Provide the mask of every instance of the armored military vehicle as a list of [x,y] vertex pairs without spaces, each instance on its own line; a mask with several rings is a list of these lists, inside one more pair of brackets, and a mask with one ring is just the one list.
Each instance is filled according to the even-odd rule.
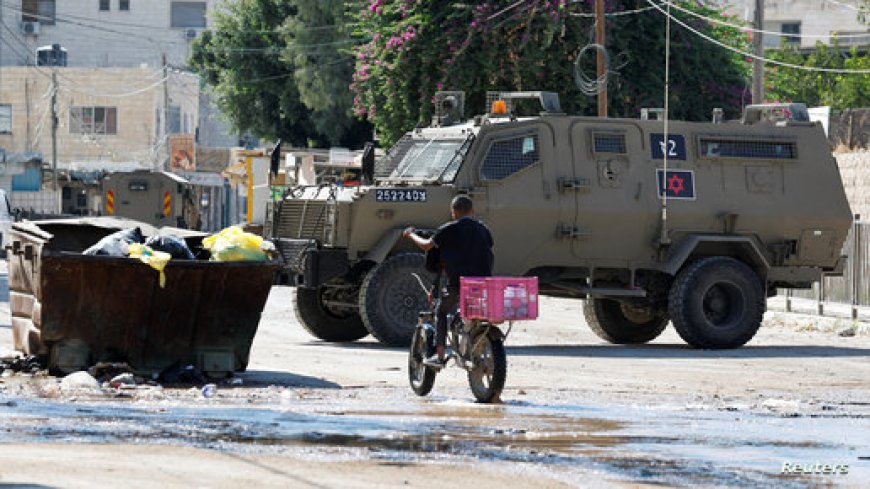
[[[537,275],[542,295],[583,298],[586,321],[597,335],[612,343],[643,343],[658,337],[670,320],[685,342],[698,348],[734,348],[749,342],[759,328],[767,299],[780,287],[807,288],[825,272],[836,273],[851,217],[838,169],[820,125],[809,121],[802,106],[750,107],[741,122],[712,123],[579,117],[561,114],[557,95],[543,92],[499,93],[494,112],[458,124],[462,93],[439,93],[432,127],[416,129],[405,135],[382,159],[363,170],[369,184],[349,189],[326,185],[293,189],[274,212],[275,239],[285,259],[285,274],[297,287],[295,308],[300,321],[311,334],[326,341],[351,341],[370,333],[384,344],[406,344],[426,299],[411,272],[423,273],[424,259],[400,233],[405,226],[433,229],[449,219],[449,201],[460,192],[473,197],[477,216],[489,226],[495,241],[495,275]],[[532,117],[517,117],[514,100],[539,99],[544,112]]]

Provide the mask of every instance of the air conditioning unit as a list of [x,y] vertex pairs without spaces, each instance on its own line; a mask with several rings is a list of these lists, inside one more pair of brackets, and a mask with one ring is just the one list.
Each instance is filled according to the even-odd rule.
[[198,31],[195,29],[187,29],[185,32],[185,38],[189,40],[191,40],[195,39],[198,35]]
[[38,35],[40,31],[40,22],[21,22],[20,25],[21,32],[26,35]]

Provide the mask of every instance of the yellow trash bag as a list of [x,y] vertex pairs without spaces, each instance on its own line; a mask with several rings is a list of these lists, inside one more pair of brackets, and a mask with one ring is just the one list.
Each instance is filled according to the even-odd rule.
[[139,243],[131,243],[128,248],[128,257],[135,258],[150,266],[159,272],[159,287],[165,288],[165,276],[164,269],[171,258],[171,254],[154,250],[147,246]]
[[208,236],[202,240],[202,247],[210,251],[212,261],[228,262],[239,261],[266,261],[267,255],[263,248],[264,242],[263,238],[254,234],[245,232],[238,226],[232,226],[222,230],[216,234]]

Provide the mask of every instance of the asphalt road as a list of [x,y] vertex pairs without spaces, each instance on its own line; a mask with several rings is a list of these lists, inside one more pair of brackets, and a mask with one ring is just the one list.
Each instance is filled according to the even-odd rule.
[[[235,383],[218,384],[216,395],[204,398],[200,386],[177,388],[142,387],[128,392],[68,388],[57,378],[16,375],[0,379],[0,483],[72,487],[117,484],[120,478],[129,487],[239,487],[374,487],[470,484],[480,487],[636,487],[647,486],[802,487],[832,486],[861,487],[870,477],[870,337],[862,324],[856,337],[837,336],[844,323],[795,315],[769,314],[759,335],[745,348],[726,351],[701,351],[687,348],[671,329],[647,346],[613,346],[599,340],[584,326],[579,302],[543,298],[540,320],[516,324],[508,340],[508,378],[502,405],[475,405],[463,372],[453,367],[438,376],[432,395],[420,399],[407,387],[406,352],[367,340],[345,344],[328,344],[313,339],[298,325],[292,311],[293,288],[274,287],[253,345],[249,368]],[[0,302],[0,352],[12,347],[7,304]],[[825,472],[827,463],[836,474],[794,474],[793,466]],[[52,470],[34,470],[48,461]]]

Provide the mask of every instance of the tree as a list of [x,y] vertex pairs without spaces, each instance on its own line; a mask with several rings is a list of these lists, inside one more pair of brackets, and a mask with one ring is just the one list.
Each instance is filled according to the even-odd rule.
[[217,104],[238,132],[250,131],[256,136],[272,140],[281,139],[297,146],[319,146],[348,143],[357,146],[371,134],[367,124],[355,120],[351,112],[352,97],[347,94],[352,72],[352,55],[341,52],[349,47],[336,41],[346,29],[342,16],[343,6],[337,1],[318,2],[313,0],[227,0],[215,14],[213,29],[204,32],[194,44],[190,64],[216,94]]
[[[830,106],[835,110],[870,106],[870,78],[865,74],[836,73],[817,70],[803,70],[784,66],[768,65],[765,74],[767,82],[767,98],[772,101],[783,102],[802,102],[810,106]],[[784,46],[778,50],[768,50],[766,57],[778,61],[813,68],[845,70],[870,70],[870,55],[860,53],[854,47],[848,52],[843,51],[835,40],[831,46],[818,42],[812,52],[805,56],[794,47]]]
[[[357,60],[353,84],[355,113],[372,121],[381,137],[389,144],[414,125],[427,122],[431,114],[431,99],[435,91],[444,88],[465,90],[468,96],[467,106],[482,108],[486,90],[547,90],[560,92],[565,112],[594,114],[597,100],[574,87],[575,63],[581,52],[580,68],[594,79],[595,50],[581,51],[588,44],[593,26],[591,0],[578,4],[561,0],[516,2],[511,0],[461,3],[430,1],[415,2],[371,0],[356,14],[361,45],[356,48]],[[671,117],[693,120],[708,119],[712,107],[723,107],[730,116],[736,116],[747,96],[748,63],[737,55],[713,45],[674,25],[671,40]],[[610,115],[636,117],[641,107],[663,106],[665,35],[664,17],[654,10],[643,10],[635,14],[607,17],[607,47],[611,57],[611,73],[608,92]],[[747,38],[737,29],[711,25],[688,16],[685,22],[739,48],[746,48]],[[638,10],[649,5],[643,0],[614,0],[606,2],[608,13]],[[679,4],[707,16],[721,16],[718,12],[692,1]]]
[[296,0],[297,12],[285,22],[287,44],[283,59],[294,68],[294,78],[302,102],[312,111],[311,117],[315,130],[333,144],[339,144],[343,146],[358,147],[371,138],[371,125],[366,121],[353,117],[352,112],[353,97],[348,89],[354,69],[350,20],[343,0]]

